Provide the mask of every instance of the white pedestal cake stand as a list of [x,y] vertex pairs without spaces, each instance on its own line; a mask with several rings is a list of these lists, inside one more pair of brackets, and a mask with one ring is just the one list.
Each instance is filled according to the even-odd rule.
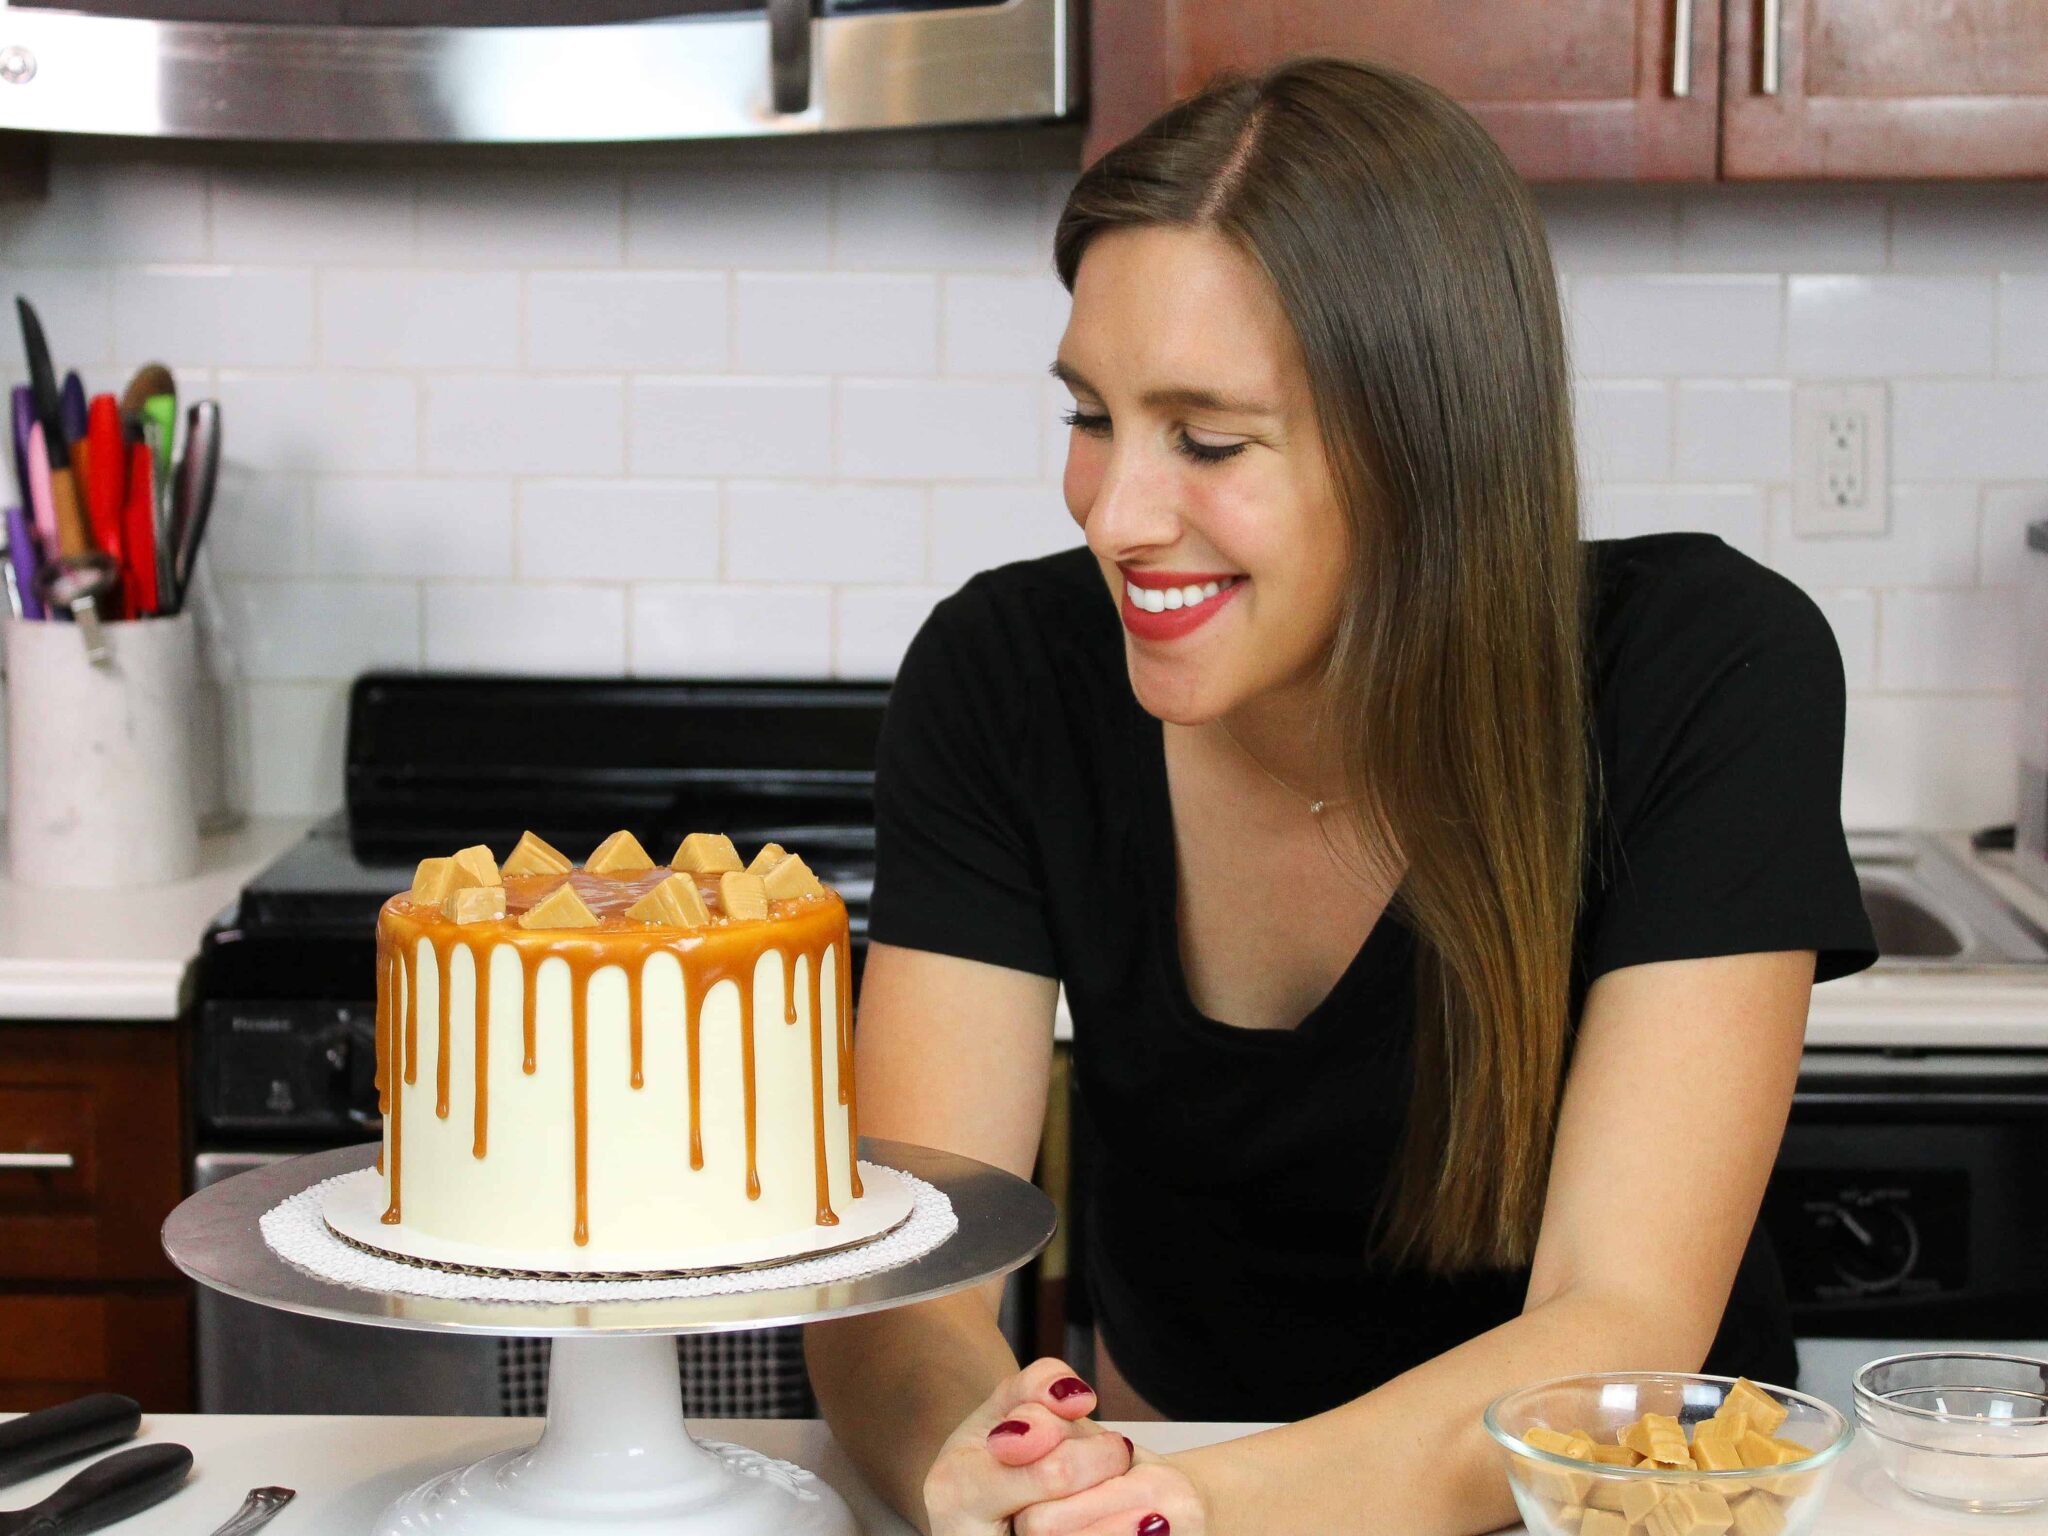
[[862,1138],[861,1156],[920,1177],[950,1197],[960,1228],[939,1247],[901,1266],[848,1280],[703,1297],[566,1303],[456,1299],[357,1289],[316,1277],[285,1262],[265,1243],[258,1220],[279,1202],[333,1176],[370,1165],[375,1144],[310,1154],[224,1180],[186,1199],[166,1221],[162,1240],[171,1259],[194,1280],[240,1299],[290,1312],[379,1327],[554,1339],[546,1426],[537,1444],[443,1473],[396,1500],[380,1517],[372,1536],[654,1536],[858,1536],[858,1526],[840,1496],[811,1472],[743,1448],[694,1438],[685,1423],[673,1336],[800,1323],[873,1312],[939,1297],[1008,1273],[1037,1253],[1053,1235],[1054,1207],[1032,1184],[974,1160],[910,1144]]

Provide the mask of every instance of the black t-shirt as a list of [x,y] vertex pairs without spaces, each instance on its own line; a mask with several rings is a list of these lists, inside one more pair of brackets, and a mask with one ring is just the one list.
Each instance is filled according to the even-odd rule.
[[[1241,1029],[1202,1016],[1188,995],[1177,938],[1174,843],[1160,723],[1139,707],[1127,678],[1120,624],[1092,556],[1074,551],[985,573],[939,605],[907,653],[888,707],[878,758],[874,939],[1059,978],[1074,1022],[1081,1149],[1089,1171],[1085,1234],[1088,1295],[1117,1366],[1153,1405],[1176,1418],[1293,1421],[1342,1403],[1520,1312],[1527,1270],[1440,1277],[1368,1261],[1372,1223],[1409,1106],[1414,937],[1391,909],[1330,993],[1293,1031]],[[1707,535],[1676,534],[1587,544],[1595,595],[1589,660],[1600,784],[1576,954],[1575,1019],[1593,978],[1632,963],[1738,953],[1814,949],[1820,981],[1869,965],[1875,950],[1838,816],[1845,701],[1838,651],[1822,615],[1795,586]],[[1790,1382],[1796,1371],[1781,1277],[1760,1232],[1746,1254],[1708,1368]]]

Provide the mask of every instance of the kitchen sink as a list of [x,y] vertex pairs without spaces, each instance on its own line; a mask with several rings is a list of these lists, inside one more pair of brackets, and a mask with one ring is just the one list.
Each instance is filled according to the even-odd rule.
[[1967,863],[1930,835],[1906,833],[1857,833],[1850,836],[1850,847],[1880,954],[1879,965],[1888,968],[1949,968],[2048,964],[2048,936],[1973,871]]

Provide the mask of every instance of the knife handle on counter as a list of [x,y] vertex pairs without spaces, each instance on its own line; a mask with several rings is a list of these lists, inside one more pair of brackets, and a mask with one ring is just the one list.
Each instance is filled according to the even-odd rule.
[[21,1480],[48,1468],[132,1438],[139,1429],[141,1412],[137,1401],[117,1394],[101,1393],[33,1412],[0,1425],[0,1485]]
[[183,1485],[194,1461],[191,1451],[181,1444],[155,1443],[117,1452],[81,1470],[45,1499],[23,1511],[0,1512],[0,1536],[24,1533],[62,1532],[64,1536],[82,1536],[129,1517],[169,1497]]

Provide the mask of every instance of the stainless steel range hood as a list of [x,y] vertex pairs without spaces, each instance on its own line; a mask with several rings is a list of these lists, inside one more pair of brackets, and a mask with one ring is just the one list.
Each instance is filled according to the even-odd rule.
[[[594,6],[502,0],[493,8],[441,0],[328,0],[80,0],[73,10],[0,0],[0,128],[70,133],[269,141],[558,143],[688,139],[1068,118],[1075,109],[1074,0],[1006,0],[999,4],[959,5],[913,0],[893,8],[863,0],[733,0],[677,0],[671,5],[611,3],[609,11],[668,11],[643,19],[589,22]],[[413,24],[410,17],[489,14],[582,16],[578,24]],[[313,13],[376,16],[374,23],[301,21]]]

